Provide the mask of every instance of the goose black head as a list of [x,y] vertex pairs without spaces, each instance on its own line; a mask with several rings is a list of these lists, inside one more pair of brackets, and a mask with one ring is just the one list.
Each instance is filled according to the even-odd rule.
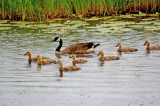
[[61,38],[60,37],[56,37],[52,39],[51,42],[60,42],[61,40]]

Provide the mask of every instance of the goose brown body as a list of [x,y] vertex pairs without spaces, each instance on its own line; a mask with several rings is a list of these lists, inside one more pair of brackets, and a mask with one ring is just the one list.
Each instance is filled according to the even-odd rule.
[[73,71],[80,70],[80,67],[76,66],[66,66],[64,67],[62,62],[59,60],[57,62],[59,65],[60,77],[63,77],[63,71]]
[[160,45],[156,45],[150,46],[150,41],[149,40],[145,40],[144,47],[146,44],[146,49],[147,51],[154,50],[160,50]]
[[71,55],[72,59],[72,63],[75,67],[77,63],[86,63],[88,61],[84,59],[76,59],[76,55],[74,54]]
[[[103,51],[100,51],[97,56],[98,56],[100,57],[98,58],[100,61],[111,60],[119,60],[121,58],[118,56],[104,56],[104,55]],[[99,56],[99,55],[100,55],[101,56]]]
[[63,44],[63,42],[61,38],[60,37],[56,37],[52,40],[50,41],[53,42],[59,42],[59,46],[55,49],[57,50],[55,50],[58,55],[69,54],[86,54],[94,52],[94,48],[95,48],[100,45],[99,43],[97,44],[93,43],[95,42],[90,42],[80,43],[74,44],[67,47],[63,50],[60,50]]
[[41,55],[37,55],[37,65],[39,66],[48,64],[55,63],[55,60],[51,59],[42,59],[42,56]]
[[134,52],[139,50],[136,48],[129,48],[131,47],[122,48],[122,44],[120,42],[115,46],[120,48],[117,49],[118,52]]

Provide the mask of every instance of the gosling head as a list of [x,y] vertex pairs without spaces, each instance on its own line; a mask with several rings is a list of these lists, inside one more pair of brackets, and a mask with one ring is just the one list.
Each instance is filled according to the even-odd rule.
[[150,41],[149,40],[145,40],[145,42],[143,46],[148,45],[150,45]]
[[75,56],[77,55],[73,54],[72,53],[71,58],[75,58],[74,59],[77,57]]
[[103,51],[99,51],[99,54],[98,52],[97,56],[102,55],[103,56],[104,55]]
[[59,71],[62,72],[63,71],[62,67],[63,69],[63,65],[61,61],[59,60],[58,59],[57,64],[59,64]]
[[37,60],[42,60],[42,56],[41,55],[37,55]]
[[114,47],[122,46],[121,42],[120,42]]
[[63,63],[59,60],[55,62],[58,64],[62,64]]
[[61,38],[59,37],[55,37],[50,41],[53,42],[60,42],[61,40]]
[[24,56],[28,55],[26,56],[31,56],[31,55],[30,51],[27,51],[24,55]]

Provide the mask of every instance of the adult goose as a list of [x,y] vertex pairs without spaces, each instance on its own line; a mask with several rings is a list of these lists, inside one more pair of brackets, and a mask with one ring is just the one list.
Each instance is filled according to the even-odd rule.
[[116,47],[120,47],[116,50],[120,53],[123,52],[134,52],[139,50],[136,48],[126,47],[122,47],[122,43],[120,41],[116,46]]
[[145,40],[144,47],[146,44],[146,51],[155,50],[160,50],[160,45],[156,45],[150,46],[150,41],[149,40]]
[[94,49],[101,44],[98,43],[92,42],[79,43],[71,45],[62,50],[61,49],[61,48],[63,44],[63,42],[61,38],[59,37],[55,37],[50,41],[53,42],[59,42],[59,46],[56,48],[55,52],[60,55],[67,54],[86,54],[94,52]]

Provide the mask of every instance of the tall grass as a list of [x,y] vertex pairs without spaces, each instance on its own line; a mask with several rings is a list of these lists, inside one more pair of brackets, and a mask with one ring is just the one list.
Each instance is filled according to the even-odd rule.
[[36,21],[48,19],[52,19],[56,17],[67,18],[71,18],[76,16],[79,17],[80,15],[84,17],[97,16],[104,16],[117,14],[134,13],[141,11],[141,12],[150,13],[160,12],[160,0],[0,0],[0,19],[16,20],[20,20],[22,21],[27,20],[32,21]]

